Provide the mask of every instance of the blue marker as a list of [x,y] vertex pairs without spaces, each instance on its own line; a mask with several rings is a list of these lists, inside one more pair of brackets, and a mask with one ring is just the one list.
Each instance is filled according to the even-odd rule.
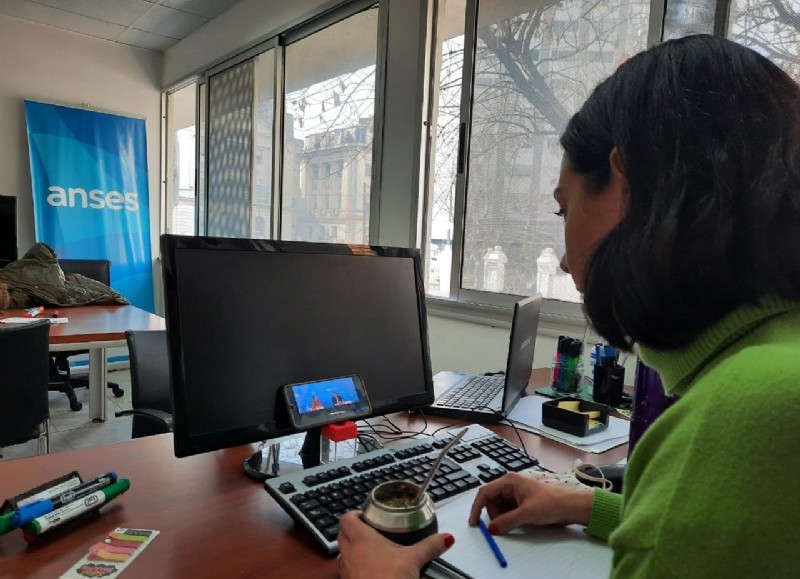
[[115,472],[109,472],[52,498],[39,500],[35,502],[22,507],[14,513],[11,519],[11,528],[15,528],[20,527],[69,503],[89,495],[108,486],[117,481],[117,476]]
[[501,567],[506,568],[508,564],[498,545],[486,526],[482,519],[478,519],[478,525],[482,533],[486,539],[493,553]]

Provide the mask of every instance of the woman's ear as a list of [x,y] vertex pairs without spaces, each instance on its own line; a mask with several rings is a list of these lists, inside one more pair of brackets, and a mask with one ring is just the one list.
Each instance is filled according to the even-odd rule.
[[624,163],[621,154],[616,146],[610,151],[610,164],[612,176],[616,173],[616,177],[620,177],[624,180],[626,175],[624,167]]
[[610,175],[609,184],[607,189],[615,195],[620,208],[621,217],[627,210],[629,193],[623,158],[617,147],[614,147],[610,154]]

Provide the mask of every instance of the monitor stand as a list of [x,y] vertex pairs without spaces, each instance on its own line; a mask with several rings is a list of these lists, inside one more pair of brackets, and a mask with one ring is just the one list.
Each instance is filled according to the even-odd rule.
[[246,474],[250,477],[260,481],[320,465],[320,427],[306,431],[304,438],[300,435],[271,444],[265,445],[245,461],[243,467]]

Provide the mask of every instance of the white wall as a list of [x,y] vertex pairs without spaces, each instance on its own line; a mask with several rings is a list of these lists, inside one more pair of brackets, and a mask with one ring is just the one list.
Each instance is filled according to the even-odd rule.
[[100,111],[146,119],[152,234],[154,256],[157,250],[159,203],[160,109],[160,87],[163,59],[161,54],[68,32],[10,17],[0,16],[0,60],[3,64],[0,84],[0,194],[18,196],[18,246],[21,255],[35,243],[29,160],[23,100],[28,99],[74,107],[86,107]]
[[[431,360],[434,374],[442,370],[452,370],[479,373],[505,370],[510,327],[493,327],[469,322],[428,315]],[[550,367],[556,352],[557,336],[542,332],[540,328],[535,347],[533,368]],[[625,367],[625,384],[632,385],[635,373],[636,356],[623,354],[619,360]],[[585,339],[589,345],[599,341],[593,333],[586,337],[580,332],[573,331],[567,334],[574,338]],[[590,372],[589,359],[589,346],[585,346],[583,364],[585,373]]]
[[[505,370],[510,332],[510,327],[494,327],[463,321],[428,315],[431,358],[433,373],[443,370],[454,370],[478,373]],[[539,334],[537,338],[533,367],[549,367],[556,351],[556,338]]]

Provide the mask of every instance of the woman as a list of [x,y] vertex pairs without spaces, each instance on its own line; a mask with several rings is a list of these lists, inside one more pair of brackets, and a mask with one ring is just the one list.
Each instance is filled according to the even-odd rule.
[[[565,154],[555,197],[565,221],[566,254],[563,265],[584,295],[585,311],[594,328],[613,345],[629,351],[636,343],[645,362],[657,369],[668,393],[681,397],[646,431],[631,457],[624,479],[624,495],[561,489],[513,473],[480,489],[468,518],[474,525],[482,508],[487,508],[493,534],[503,534],[520,525],[585,524],[588,533],[608,541],[614,552],[612,577],[663,577],[798,576],[800,555],[794,546],[800,537],[793,515],[800,514],[800,499],[795,474],[800,466],[800,436],[795,425],[800,414],[800,166],[800,90],[783,71],[755,52],[726,40],[708,36],[694,36],[664,43],[632,58],[600,85],[569,123],[561,139]],[[444,551],[453,538],[442,534],[408,549],[390,544],[360,521],[354,512],[340,520],[341,567],[344,577],[416,577],[420,564]],[[390,559],[392,575],[382,572]]]
[[325,408],[323,404],[319,398],[315,395],[312,395],[312,397],[310,409],[312,411],[321,410]]

